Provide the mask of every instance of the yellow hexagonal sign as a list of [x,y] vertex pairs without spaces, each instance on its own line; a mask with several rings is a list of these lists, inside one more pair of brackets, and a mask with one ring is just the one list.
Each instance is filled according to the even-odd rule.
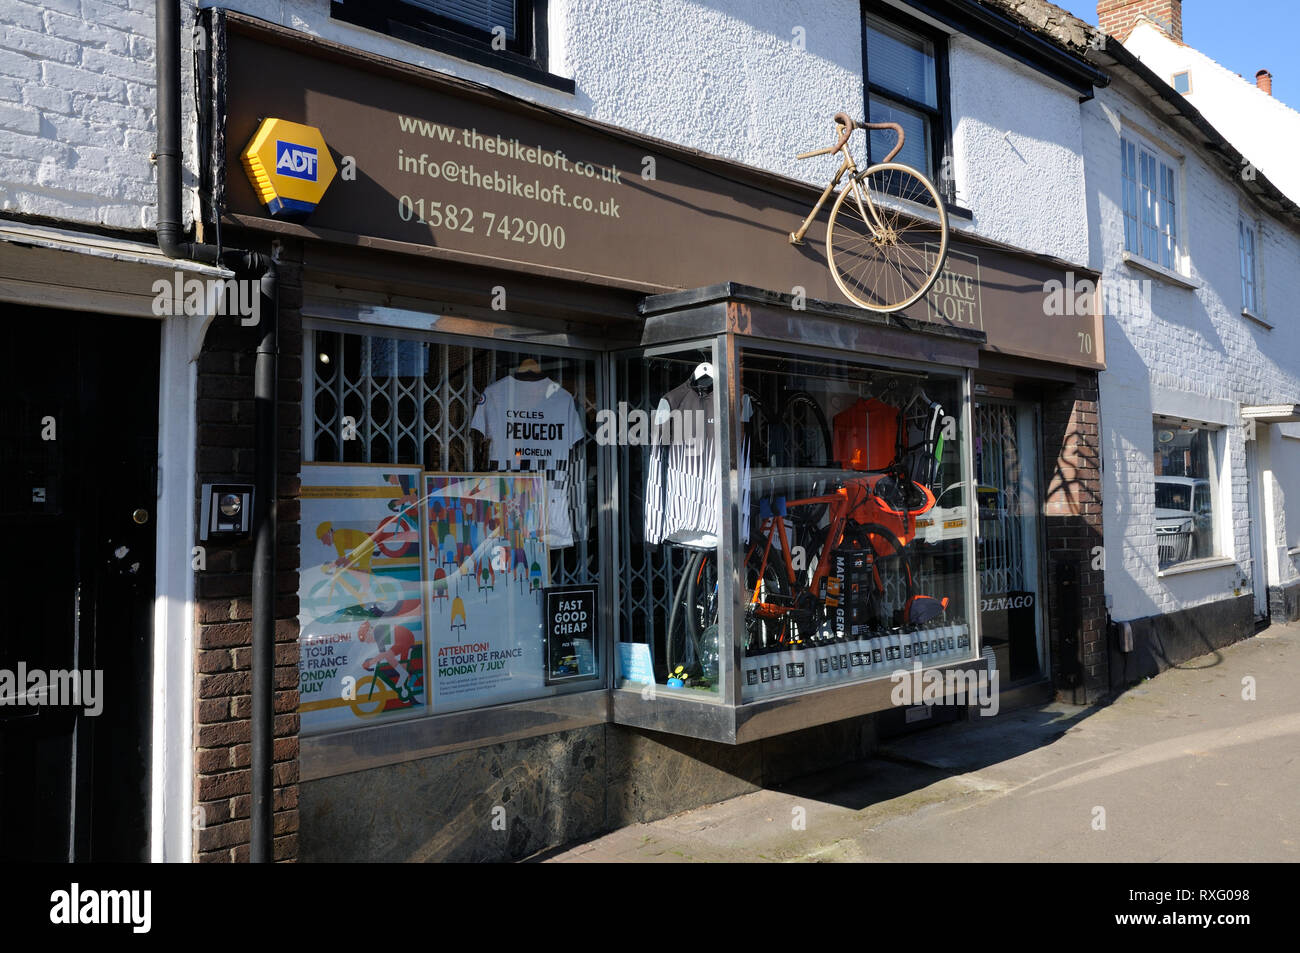
[[275,118],[268,118],[263,121],[242,155],[244,167],[259,198],[272,215],[301,215],[313,212],[338,171],[321,133],[317,128]]

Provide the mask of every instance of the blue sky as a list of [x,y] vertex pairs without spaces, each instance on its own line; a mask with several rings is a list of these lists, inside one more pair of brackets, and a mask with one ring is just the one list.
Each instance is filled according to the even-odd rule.
[[[1228,68],[1253,82],[1257,69],[1266,68],[1273,74],[1273,95],[1294,108],[1300,109],[1300,59],[1295,56],[1295,38],[1300,28],[1300,4],[1295,0],[1184,0],[1182,6],[1183,40]],[[1093,25],[1097,22],[1095,0],[1053,0],[1078,17]]]

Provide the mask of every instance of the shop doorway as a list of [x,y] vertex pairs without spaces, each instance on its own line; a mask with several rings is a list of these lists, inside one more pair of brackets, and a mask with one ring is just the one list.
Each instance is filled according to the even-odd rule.
[[0,524],[5,543],[0,561],[0,599],[7,615],[0,644],[0,858],[21,861],[147,860],[148,778],[152,616],[155,582],[159,328],[156,322],[28,308],[7,308],[0,334]]
[[977,568],[979,584],[983,644],[993,650],[1002,685],[1036,678],[1047,669],[1041,638],[1039,483],[1038,412],[1035,404],[1020,401],[983,399],[975,403],[974,467],[977,504]]

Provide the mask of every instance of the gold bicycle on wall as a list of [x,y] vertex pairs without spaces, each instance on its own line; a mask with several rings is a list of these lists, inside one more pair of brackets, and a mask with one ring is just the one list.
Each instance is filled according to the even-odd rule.
[[[828,223],[826,243],[828,263],[835,282],[849,300],[866,309],[878,312],[897,312],[922,299],[939,276],[947,253],[948,225],[944,202],[933,184],[915,168],[891,161],[904,147],[904,129],[897,123],[859,123],[840,111],[833,118],[840,130],[838,141],[830,147],[797,155],[798,160],[842,152],[841,165],[798,230],[789,234],[791,244],[801,244],[811,223],[847,172],[849,181],[833,203]],[[894,130],[899,140],[882,162],[860,171],[848,149],[848,140],[856,128]]]

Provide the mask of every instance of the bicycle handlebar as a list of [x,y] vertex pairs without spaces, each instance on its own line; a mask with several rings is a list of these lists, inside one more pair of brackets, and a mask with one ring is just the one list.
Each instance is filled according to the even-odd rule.
[[834,122],[842,128],[837,142],[831,147],[795,155],[800,160],[826,154],[836,153],[846,145],[853,132],[858,128],[879,130],[888,129],[894,131],[898,137],[897,145],[880,161],[883,163],[892,161],[902,149],[905,141],[905,133],[901,124],[890,122],[881,122],[877,123],[855,120],[844,112],[837,112],[833,118]]

